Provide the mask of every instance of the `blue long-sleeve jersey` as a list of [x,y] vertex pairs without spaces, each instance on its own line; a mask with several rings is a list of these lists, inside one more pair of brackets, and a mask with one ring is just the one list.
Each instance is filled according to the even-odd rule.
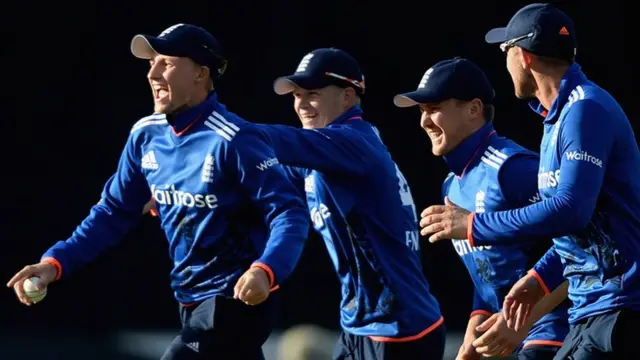
[[417,214],[408,184],[391,157],[373,125],[363,120],[361,109],[356,105],[325,128],[310,130],[278,125],[268,127],[280,163],[291,166],[292,174],[306,194],[307,203],[314,228],[323,238],[342,285],[341,324],[345,331],[362,336],[369,336],[378,341],[397,341],[403,338],[424,336],[443,322],[438,302],[431,293],[421,267]]
[[[540,200],[537,187],[537,175],[539,163],[538,155],[497,134],[492,123],[488,122],[480,129],[470,136],[444,157],[451,172],[443,183],[443,195],[459,206],[478,214],[522,207]],[[474,294],[472,316],[478,314],[491,315],[502,310],[504,298],[511,288],[552,245],[551,237],[545,241],[522,238],[509,245],[470,246],[468,240],[453,239],[452,244],[468,270],[474,285]],[[534,324],[522,346],[541,344],[561,344],[569,331],[568,316],[568,305],[566,301]]]
[[631,125],[620,106],[611,95],[586,78],[578,64],[572,64],[561,81],[559,95],[548,112],[536,101],[530,105],[545,117],[538,177],[538,186],[542,200],[535,204],[515,210],[474,215],[470,239],[478,246],[512,242],[521,237],[554,236],[554,246],[534,268],[551,291],[566,278],[569,282],[569,297],[574,304],[569,312],[571,323],[622,307],[640,309],[640,277],[638,273],[640,262],[640,168],[640,154]]
[[53,258],[59,265],[61,274],[67,275],[95,258],[105,249],[115,244],[138,222],[144,206],[152,196],[164,231],[169,241],[169,253],[172,260],[171,285],[177,300],[182,303],[196,302],[215,295],[232,296],[235,282],[253,263],[267,270],[273,287],[289,275],[298,260],[308,235],[309,221],[304,201],[282,167],[278,165],[267,135],[256,125],[247,122],[225,108],[212,93],[205,102],[176,116],[156,114],[141,119],[132,128],[115,173],[106,183],[100,201],[67,241],[59,241],[44,254],[42,259]]

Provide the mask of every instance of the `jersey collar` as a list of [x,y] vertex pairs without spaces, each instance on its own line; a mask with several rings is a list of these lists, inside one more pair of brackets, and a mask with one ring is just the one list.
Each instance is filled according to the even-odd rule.
[[485,125],[462,141],[462,142],[451,151],[443,157],[449,168],[452,172],[458,176],[462,176],[468,166],[472,161],[475,156],[482,148],[487,146],[487,140],[495,131],[492,121],[488,121]]
[[544,123],[554,123],[557,119],[562,109],[569,99],[570,94],[577,84],[581,83],[585,78],[580,66],[574,62],[568,69],[561,80],[558,95],[552,104],[551,109],[545,109],[540,102],[536,99],[529,102],[530,108],[537,113],[545,118]]
[[191,126],[211,112],[218,106],[217,94],[212,90],[203,102],[193,107],[187,109],[176,114],[167,114],[167,119],[174,133],[179,136],[188,130]]
[[329,124],[327,127],[331,127],[333,125],[339,125],[349,121],[350,120],[363,120],[363,111],[359,105],[355,105],[346,111]]

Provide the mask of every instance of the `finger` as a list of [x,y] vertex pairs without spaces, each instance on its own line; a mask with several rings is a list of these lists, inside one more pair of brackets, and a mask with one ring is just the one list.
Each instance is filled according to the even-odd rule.
[[429,237],[429,242],[434,243],[441,240],[446,240],[451,239],[451,236],[450,231],[449,231],[445,229],[434,234]]
[[510,303],[509,309],[508,324],[511,324],[509,328],[514,329],[516,316],[519,306],[520,302],[518,301],[512,300]]
[[430,225],[440,223],[442,222],[444,218],[442,214],[434,214],[421,218],[421,219],[419,223],[421,228],[422,227],[426,227]]
[[476,327],[476,331],[479,332],[483,332],[483,333],[488,330],[497,322],[498,316],[500,316],[500,314],[494,314],[483,322],[483,323],[477,326]]
[[252,293],[252,289],[250,288],[246,288],[242,289],[239,295],[239,299],[244,302],[246,303],[250,303]]
[[420,232],[422,236],[426,236],[430,234],[434,234],[439,232],[445,230],[445,225],[442,223],[435,223],[422,228]]
[[245,281],[245,277],[243,274],[238,280],[234,288],[234,298],[237,299],[240,291],[243,287],[246,280]]
[[503,308],[502,312],[505,319],[506,320],[508,321],[510,319],[511,311],[510,313],[510,308],[513,302],[513,301],[508,298],[508,295],[506,296],[503,302]]
[[527,322],[531,313],[533,306],[532,304],[527,304],[524,309],[522,317],[517,330],[518,331],[525,327],[525,325]]
[[450,200],[448,196],[446,196],[445,199],[445,205],[448,206],[453,206],[458,207],[457,205]]
[[521,303],[516,314],[515,329],[513,330],[518,331],[523,327],[524,322],[525,322],[528,315],[530,305],[525,303]]
[[434,214],[442,213],[446,210],[446,206],[442,205],[435,205],[428,207],[421,213],[421,217],[423,217]]
[[33,272],[33,267],[30,265],[25,267],[11,278],[7,284],[7,287],[11,288],[12,286],[13,288],[16,283],[17,282],[23,280],[32,276]]
[[487,346],[496,340],[496,335],[497,331],[494,329],[490,329],[483,334],[472,342],[473,347],[477,350],[482,347],[486,347]]
[[491,342],[484,346],[478,347],[475,348],[476,352],[480,354],[485,355],[491,356],[496,353],[496,350],[501,349],[502,345],[502,341],[498,340]]
[[23,287],[24,279],[22,279],[15,283],[13,287],[15,293],[17,297],[20,302],[26,305],[31,305],[32,301],[27,297]]

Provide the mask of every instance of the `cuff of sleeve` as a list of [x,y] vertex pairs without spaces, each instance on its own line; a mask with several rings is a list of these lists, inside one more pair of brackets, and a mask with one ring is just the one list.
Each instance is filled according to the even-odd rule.
[[469,245],[473,248],[475,245],[474,246],[473,231],[473,223],[475,215],[475,213],[470,213],[468,217],[467,232],[467,237]]
[[470,317],[471,318],[477,315],[483,315],[487,317],[491,317],[492,315],[492,313],[488,311],[479,309],[471,312]]
[[267,273],[269,279],[271,291],[275,290],[274,286],[275,284],[275,276],[273,270],[269,266],[265,264],[260,262],[256,262],[251,265],[251,268],[255,268],[255,267],[259,268],[263,270]]
[[546,284],[540,275],[536,270],[532,269],[528,271],[528,275],[533,276],[537,281],[543,290],[545,294],[545,295],[549,295],[551,292]]
[[46,257],[41,260],[41,262],[46,263],[53,265],[56,269],[56,276],[54,280],[59,280],[62,274],[62,266],[58,260],[52,257]]

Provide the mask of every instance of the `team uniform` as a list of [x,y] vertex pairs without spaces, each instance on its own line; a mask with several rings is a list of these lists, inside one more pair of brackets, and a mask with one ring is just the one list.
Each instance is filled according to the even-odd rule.
[[416,210],[408,184],[397,166],[392,160],[375,127],[363,120],[360,106],[355,106],[324,128],[311,130],[276,125],[268,127],[279,162],[289,166],[291,176],[305,193],[313,226],[322,236],[342,285],[341,316],[342,332],[333,359],[441,359],[444,350],[445,332],[439,305],[430,292],[429,285],[422,272]]
[[[479,130],[471,135],[444,157],[451,172],[443,183],[443,197],[447,196],[454,203],[472,212],[486,213],[522,207],[540,200],[537,187],[537,173],[539,160],[536,154],[497,134],[490,121]],[[519,238],[508,245],[471,246],[468,240],[452,240],[452,244],[468,270],[474,285],[474,295],[472,316],[479,314],[488,316],[501,311],[504,298],[514,284],[527,272],[552,244],[548,242],[534,239]],[[552,359],[569,331],[567,316],[568,305],[564,302],[553,311],[544,316],[533,325],[524,341],[516,350],[520,359]]]
[[268,272],[272,287],[276,287],[290,274],[298,260],[308,234],[309,220],[302,199],[282,168],[270,162],[275,156],[269,145],[269,138],[258,126],[247,122],[226,109],[212,92],[204,103],[176,115],[154,114],[138,121],[132,128],[116,172],[105,185],[101,199],[69,239],[56,243],[42,256],[57,265],[59,274],[69,275],[98,256],[101,251],[115,244],[138,222],[145,204],[152,197],[163,229],[169,242],[169,254],[173,262],[171,286],[179,303],[183,329],[162,359],[197,359],[213,355],[225,358],[262,359],[261,346],[271,332],[276,311],[273,296],[258,306],[248,306],[233,298],[234,285],[239,277],[251,266],[259,266]]
[[476,247],[512,242],[519,237],[554,236],[554,245],[532,270],[546,291],[551,291],[565,279],[569,280],[569,297],[573,304],[569,312],[569,320],[573,328],[557,358],[562,359],[601,358],[596,354],[613,352],[615,359],[631,356],[625,351],[632,346],[631,332],[622,330],[631,323],[630,318],[637,319],[640,308],[640,277],[637,270],[640,260],[640,154],[629,121],[617,102],[604,90],[586,78],[579,65],[574,63],[567,71],[561,82],[558,97],[547,112],[536,100],[531,104],[532,108],[545,117],[538,180],[541,201],[525,208],[494,213],[477,213],[474,217],[469,242]]

